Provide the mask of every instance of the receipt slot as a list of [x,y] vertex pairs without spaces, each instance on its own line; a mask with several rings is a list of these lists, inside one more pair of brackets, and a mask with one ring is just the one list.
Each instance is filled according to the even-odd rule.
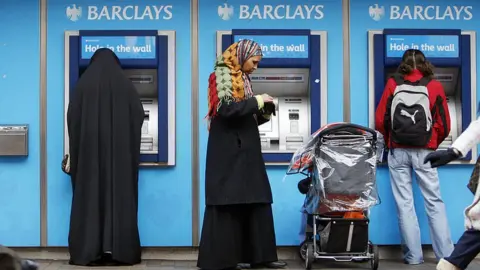
[[258,94],[266,93],[272,96],[276,105],[276,116],[272,115],[271,120],[259,126],[262,150],[265,162],[270,165],[283,165],[289,163],[293,153],[307,142],[311,134],[327,123],[327,102],[326,98],[327,88],[326,80],[327,72],[326,68],[327,44],[326,32],[322,31],[302,30],[262,30],[241,29],[229,31],[217,31],[217,56],[221,54],[232,44],[242,39],[252,39],[261,45],[263,53],[263,58],[257,70],[250,76],[254,92]]
[[65,31],[65,87],[64,98],[65,102],[64,115],[65,119],[64,132],[64,152],[68,154],[68,133],[66,115],[71,94],[76,83],[88,66],[91,57],[97,49],[105,47],[114,51],[118,57],[125,74],[133,83],[140,97],[145,113],[144,122],[141,133],[141,165],[175,166],[175,31],[153,31],[149,30],[129,31],[106,31],[82,30],[80,31]]
[[[369,121],[370,127],[374,127],[375,110],[379,102],[387,80],[395,73],[405,50],[414,48],[422,51],[430,62],[435,66],[433,77],[443,85],[447,99],[451,123],[451,131],[440,147],[444,149],[450,146],[456,139],[468,126],[472,120],[476,118],[476,86],[475,82],[476,58],[476,41],[475,32],[451,29],[447,30],[433,29],[426,30],[416,29],[386,29],[368,31],[369,107]],[[472,157],[477,157],[477,149],[475,148],[461,160],[455,163],[471,163],[475,161]]]

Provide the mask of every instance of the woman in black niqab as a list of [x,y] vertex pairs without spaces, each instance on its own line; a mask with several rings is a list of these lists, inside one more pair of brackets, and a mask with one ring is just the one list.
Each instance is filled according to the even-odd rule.
[[79,265],[112,264],[138,264],[141,260],[141,253],[137,219],[138,197],[138,171],[140,155],[141,129],[144,118],[144,111],[138,94],[133,84],[124,74],[117,56],[110,49],[98,49],[92,57],[89,65],[75,86],[68,108],[67,117],[70,151],[70,172],[73,190],[73,196],[70,223],[69,240],[70,264]]

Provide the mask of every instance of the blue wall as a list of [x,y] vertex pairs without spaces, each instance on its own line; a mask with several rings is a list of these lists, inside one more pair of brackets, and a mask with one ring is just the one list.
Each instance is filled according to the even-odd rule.
[[[368,72],[367,45],[367,30],[381,30],[385,28],[413,28],[426,29],[431,28],[473,30],[478,32],[480,28],[479,20],[474,12],[472,18],[465,11],[457,14],[453,6],[453,2],[443,1],[417,1],[410,0],[400,1],[380,0],[376,1],[351,1],[350,21],[351,45],[350,55],[351,59],[350,77],[351,83],[351,121],[363,125],[368,125]],[[465,187],[474,166],[468,165],[450,165],[439,170],[442,196],[446,206],[453,239],[456,242],[464,230],[463,209],[472,202],[473,196]],[[377,182],[383,203],[372,211],[371,234],[372,241],[378,244],[400,244],[400,239],[395,205],[393,200],[387,167],[383,167],[378,170]],[[423,199],[418,188],[415,188],[415,202],[422,234],[422,240],[426,245],[431,243],[429,234],[428,221],[424,210]],[[453,12],[453,20],[449,17],[434,19],[435,11],[431,9],[426,17],[414,17],[414,9],[424,8],[432,5],[439,8],[439,13],[441,17],[449,4]],[[375,5],[384,6],[385,13],[377,22],[369,16],[369,6]],[[472,0],[468,1],[454,1],[458,10],[462,6],[473,6],[472,12],[479,7],[479,1]],[[411,10],[412,18],[405,12],[401,20],[393,10],[397,10],[397,5],[400,9],[401,15],[407,6]],[[480,61],[477,54],[477,62]]]
[[[204,199],[204,181],[206,148],[208,135],[206,123],[204,119],[207,112],[207,95],[208,77],[212,70],[216,57],[216,31],[236,29],[300,29],[323,30],[328,31],[327,37],[328,45],[328,75],[327,79],[328,85],[328,109],[327,116],[329,122],[341,121],[343,117],[343,98],[342,83],[343,79],[342,36],[342,0],[313,1],[275,0],[262,1],[240,0],[228,1],[228,4],[233,6],[234,12],[232,17],[228,20],[220,19],[216,8],[224,2],[208,0],[200,0],[199,5],[199,65],[199,84],[200,150],[200,172],[201,200],[200,225],[203,221]],[[300,226],[300,208],[303,202],[303,198],[297,188],[298,177],[292,176],[285,179],[286,166],[268,167],[268,174],[272,188],[274,199],[273,207],[277,240],[277,245],[293,245],[299,243],[298,233]],[[297,7],[323,5],[323,19],[314,19],[314,12],[308,19],[306,10],[303,14],[304,18],[299,16],[295,19],[273,19],[263,15],[264,7],[270,5],[283,5],[290,6],[290,17]],[[262,11],[261,19],[257,16],[241,19],[239,11],[241,5],[248,5],[250,12],[257,5]],[[279,9],[279,15],[285,15],[285,9]]]
[[[177,165],[173,168],[144,168],[140,170],[139,189],[139,227],[142,246],[188,246],[192,244],[191,227],[191,123],[188,119],[191,114],[190,103],[191,89],[190,62],[190,0],[166,1],[145,0],[126,3],[121,1],[75,1],[76,5],[82,7],[82,15],[78,21],[73,22],[66,17],[66,8],[71,4],[61,0],[48,0],[48,75],[47,79],[48,95],[48,219],[48,246],[66,246],[68,233],[71,199],[72,194],[70,180],[60,169],[63,152],[64,78],[64,30],[118,30],[125,29],[172,30],[176,30],[177,68],[177,95],[176,112],[177,116],[176,131],[177,139],[176,155]],[[95,20],[89,20],[86,6],[97,6],[99,11],[103,6],[111,7],[116,5],[123,7],[130,5],[139,5],[140,15],[146,5],[173,5],[172,10],[173,18],[166,20],[161,18],[157,20],[153,19],[135,20],[109,20],[105,17]]]
[[0,12],[0,70],[0,125],[11,124],[29,124],[29,156],[25,158],[0,158],[0,244],[13,246],[38,246],[40,242],[40,155],[39,108],[40,56],[40,37],[39,2],[34,0],[23,1],[21,8],[16,0],[4,0],[1,5]]

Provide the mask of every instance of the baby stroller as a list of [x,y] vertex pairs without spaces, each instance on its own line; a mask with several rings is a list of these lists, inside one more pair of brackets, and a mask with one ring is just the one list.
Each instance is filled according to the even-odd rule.
[[302,209],[308,216],[308,223],[312,228],[311,232],[306,232],[306,240],[301,244],[300,251],[301,256],[305,261],[305,268],[310,270],[315,259],[324,259],[347,262],[356,261],[370,261],[371,269],[376,270],[379,264],[379,248],[368,240],[369,208],[381,203],[377,193],[375,176],[378,153],[383,153],[383,149],[377,149],[377,137],[382,135],[371,129],[350,123],[335,123],[323,127],[314,134],[309,142],[295,153],[291,161],[287,174],[295,174],[302,173],[308,177],[299,183],[299,188],[307,182],[306,198]]

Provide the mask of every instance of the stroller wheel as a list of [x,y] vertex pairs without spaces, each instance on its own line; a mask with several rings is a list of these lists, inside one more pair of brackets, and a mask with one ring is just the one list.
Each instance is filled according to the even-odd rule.
[[[304,240],[299,246],[298,253],[299,253],[299,257],[304,261],[306,260],[307,252],[307,247],[309,243],[312,243],[312,240],[310,239],[306,239],[308,240]],[[316,252],[320,252],[320,243],[321,242],[317,241],[317,245],[316,248],[317,248]]]
[[310,243],[307,243],[306,255],[305,260],[305,269],[310,270],[312,267],[313,262],[315,258],[315,256],[314,252],[315,252],[313,243],[312,242],[308,242]]
[[373,270],[377,270],[379,266],[379,259],[380,261],[379,254],[379,250],[377,245],[370,244],[370,253],[373,255],[370,262],[371,264],[371,269]]
[[305,240],[300,244],[299,248],[298,253],[299,251],[299,257],[304,261],[306,260],[307,248],[307,244],[311,241],[307,240]]

